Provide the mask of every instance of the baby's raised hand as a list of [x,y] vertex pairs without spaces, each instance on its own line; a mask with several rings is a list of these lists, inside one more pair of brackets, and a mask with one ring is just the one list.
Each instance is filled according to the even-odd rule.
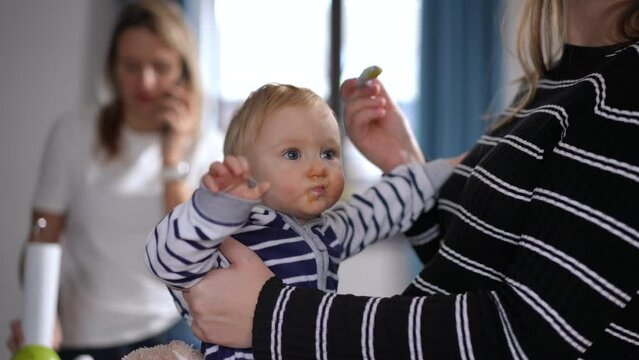
[[266,182],[252,184],[249,182],[250,176],[250,171],[248,163],[245,157],[241,156],[226,156],[222,162],[217,161],[212,163],[207,174],[205,174],[202,180],[203,184],[213,193],[224,192],[237,197],[249,200],[255,200],[259,199],[267,192],[270,187],[270,183]]

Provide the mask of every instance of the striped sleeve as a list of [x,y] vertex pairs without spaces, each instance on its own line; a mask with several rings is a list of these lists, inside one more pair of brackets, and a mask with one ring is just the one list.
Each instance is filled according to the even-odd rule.
[[413,246],[417,255],[423,264],[427,263],[431,260],[438,250],[442,239],[442,230],[436,206],[432,209],[428,210],[421,214],[415,222],[413,226],[404,233],[405,236]]
[[399,359],[459,359],[472,360],[482,358],[507,359],[511,353],[510,348],[517,352],[520,345],[511,337],[512,329],[505,316],[496,305],[497,297],[490,293],[468,293],[445,296],[427,296],[381,298],[325,293],[317,290],[301,289],[285,286],[278,279],[274,278],[267,282],[262,290],[256,311],[253,332],[253,348],[255,359]]
[[355,194],[345,202],[338,205],[325,214],[329,225],[334,229],[337,239],[341,240],[344,250],[342,257],[347,258],[359,252],[367,245],[379,239],[387,238],[407,230],[416,220],[424,210],[432,208],[435,203],[435,197],[442,184],[452,172],[452,168],[446,160],[438,160],[424,164],[404,165],[383,176],[380,181],[360,194]]
[[148,236],[145,254],[146,265],[153,274],[171,287],[177,289],[186,289],[195,285],[204,274],[213,268],[221,267],[225,262],[218,250],[219,244],[228,236],[233,233],[243,225],[250,214],[251,210],[256,203],[222,194],[213,194],[201,186],[194,194],[190,200],[178,206],[161,221]]
[[[319,359],[347,358],[370,359],[477,359],[484,358],[507,359],[585,358],[590,353],[606,359],[612,354],[636,354],[639,349],[639,337],[636,309],[631,301],[626,307],[602,306],[600,299],[579,296],[562,288],[551,285],[543,290],[500,273],[460,255],[458,260],[469,271],[481,276],[501,278],[502,282],[491,289],[454,294],[438,291],[413,290],[412,296],[398,296],[390,298],[361,297],[288,287],[275,278],[269,280],[262,290],[255,313],[253,332],[254,355],[256,359],[314,358]],[[561,285],[570,290],[579,287],[579,278]],[[551,270],[547,267],[529,272],[535,276]],[[560,304],[555,303],[556,294],[563,298],[564,302]],[[575,319],[572,314],[582,314]]]

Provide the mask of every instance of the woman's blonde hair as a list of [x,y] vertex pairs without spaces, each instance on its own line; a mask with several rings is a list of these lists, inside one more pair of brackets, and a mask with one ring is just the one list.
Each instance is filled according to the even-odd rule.
[[105,151],[108,159],[115,158],[120,152],[120,137],[124,111],[121,97],[116,82],[116,66],[118,46],[118,42],[123,33],[128,30],[138,28],[146,29],[162,40],[166,45],[180,55],[182,68],[181,83],[194,97],[195,111],[199,111],[196,118],[200,119],[199,112],[202,99],[202,95],[197,57],[197,48],[195,39],[185,20],[183,13],[175,2],[166,0],[139,0],[127,4],[121,11],[111,36],[105,66],[105,75],[109,86],[113,93],[113,99],[103,107],[99,115],[99,124],[98,128],[99,148]]
[[[524,0],[520,12],[519,26],[517,38],[517,56],[524,73],[520,80],[523,91],[515,102],[513,108],[513,114],[525,107],[534,97],[539,79],[545,75],[556,63],[560,57],[565,39],[565,18],[563,0]],[[639,40],[639,1],[634,0],[619,6],[624,6],[618,19],[616,31],[623,38],[629,40]]]
[[286,84],[269,83],[252,92],[244,102],[236,111],[231,118],[226,134],[224,144],[224,155],[245,155],[250,148],[250,144],[256,139],[262,126],[271,115],[285,107],[294,106],[308,107],[324,111],[330,116],[335,118],[334,114],[322,97],[309,89]]

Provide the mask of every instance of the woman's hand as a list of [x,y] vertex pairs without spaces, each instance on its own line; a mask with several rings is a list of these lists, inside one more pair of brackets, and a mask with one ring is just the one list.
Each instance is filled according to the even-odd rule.
[[219,248],[231,264],[229,269],[213,269],[196,285],[184,294],[193,318],[192,325],[193,333],[199,338],[204,341],[234,348],[247,348],[252,346],[252,330],[254,313],[260,291],[265,282],[274,275],[254,252],[234,239],[228,237]]
[[424,157],[402,113],[386,92],[381,82],[376,79],[368,81],[366,85],[359,87],[357,79],[349,79],[342,84],[340,92],[345,104],[344,112],[346,132],[353,143],[364,156],[384,172],[388,173],[399,165],[408,163],[423,162]]
[[188,141],[196,131],[198,124],[196,104],[193,94],[182,86],[175,86],[166,93],[158,102],[155,115],[158,120],[162,124],[163,140],[162,146],[164,161],[165,165],[174,165],[183,160],[184,153],[184,148]]
[[19,320],[13,320],[10,324],[11,333],[9,337],[6,342],[7,346],[12,353],[15,353],[21,346],[24,342],[24,333],[23,335],[21,324]]
[[[10,324],[11,333],[9,337],[6,342],[7,346],[12,353],[14,353],[23,345],[24,341],[24,335],[21,324],[20,320],[13,320]],[[54,331],[53,342],[52,347],[55,351],[59,349],[62,341],[62,329],[60,324],[59,319],[56,319]]]

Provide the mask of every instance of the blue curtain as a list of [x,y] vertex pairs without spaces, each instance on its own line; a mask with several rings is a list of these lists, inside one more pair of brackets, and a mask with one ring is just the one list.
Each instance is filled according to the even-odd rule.
[[502,102],[497,96],[497,91],[501,83],[501,60],[502,54],[500,30],[501,0],[424,0],[423,4],[420,91],[421,95],[418,118],[421,120],[415,125],[417,136],[426,155],[431,158],[456,155],[469,149],[486,128],[485,114],[489,112],[489,107],[499,109]]

